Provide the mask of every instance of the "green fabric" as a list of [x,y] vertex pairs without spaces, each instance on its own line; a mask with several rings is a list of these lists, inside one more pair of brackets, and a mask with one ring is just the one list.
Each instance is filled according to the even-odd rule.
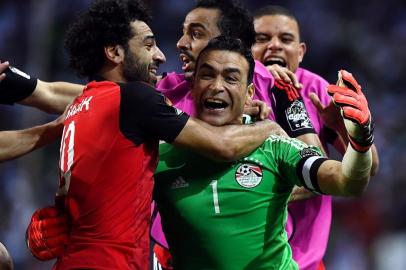
[[206,269],[233,270],[250,269],[299,269],[293,260],[284,227],[287,219],[287,203],[293,186],[301,184],[296,172],[297,165],[301,159],[300,151],[308,146],[297,140],[271,136],[254,152],[242,160],[232,163],[217,163],[195,154],[168,144],[160,144],[160,161],[156,170],[154,196],[161,214],[163,227],[174,259],[174,265],[176,270],[191,269],[195,270]]

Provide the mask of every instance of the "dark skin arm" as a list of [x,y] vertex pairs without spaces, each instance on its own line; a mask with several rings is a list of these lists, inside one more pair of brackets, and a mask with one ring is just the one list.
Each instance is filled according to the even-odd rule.
[[0,162],[2,162],[13,159],[17,158],[34,150],[38,148],[54,141],[62,135],[63,125],[62,116],[57,119],[49,123],[42,125],[22,130],[10,131],[4,131],[0,132]]

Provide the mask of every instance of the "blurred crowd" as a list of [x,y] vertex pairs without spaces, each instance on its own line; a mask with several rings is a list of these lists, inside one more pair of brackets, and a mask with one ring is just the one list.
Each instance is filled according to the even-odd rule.
[[[386,270],[406,269],[406,216],[402,210],[406,208],[406,156],[406,108],[406,74],[406,3],[400,0],[338,1],[309,0],[305,1],[282,0],[276,1],[242,0],[250,10],[269,4],[275,4],[287,7],[297,15],[301,28],[302,38],[307,44],[308,49],[302,66],[322,76],[331,82],[335,82],[338,70],[344,68],[355,74],[367,96],[376,126],[375,136],[380,158],[380,171],[372,180],[368,189],[360,199],[335,199],[333,209],[333,223],[326,259],[327,269],[342,270],[352,269],[361,270],[367,269]],[[68,26],[79,12],[88,7],[90,0],[59,1],[55,0],[1,0],[0,5],[0,61],[9,60],[11,64],[45,81],[68,81],[85,83],[85,79],[77,77],[67,66],[67,59],[63,44],[64,34]],[[17,160],[0,164],[0,241],[5,244],[13,256],[16,269],[50,269],[51,263],[37,263],[25,248],[25,230],[34,209],[52,204],[57,185],[58,144],[54,144]],[[180,37],[184,16],[195,3],[190,0],[148,0],[147,4],[153,11],[154,19],[152,25],[159,46],[166,55],[167,62],[161,66],[160,72],[181,70],[175,41]],[[23,128],[46,122],[56,117],[24,106],[0,106],[0,130]]]

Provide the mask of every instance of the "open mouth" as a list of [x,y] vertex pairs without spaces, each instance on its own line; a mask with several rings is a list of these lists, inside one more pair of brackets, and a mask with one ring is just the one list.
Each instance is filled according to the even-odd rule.
[[191,57],[187,55],[182,53],[179,57],[182,62],[183,62],[182,69],[183,71],[187,71],[191,70],[193,61],[193,59],[191,59]]
[[286,67],[286,61],[284,59],[277,57],[274,57],[267,59],[264,64],[266,66],[267,66],[271,65],[276,64],[283,67]]
[[150,67],[149,72],[155,75],[157,74],[157,69],[155,68],[151,68]]
[[228,103],[223,100],[219,99],[212,98],[208,98],[204,100],[204,107],[207,109],[212,110],[216,110],[218,111],[226,109],[229,105]]

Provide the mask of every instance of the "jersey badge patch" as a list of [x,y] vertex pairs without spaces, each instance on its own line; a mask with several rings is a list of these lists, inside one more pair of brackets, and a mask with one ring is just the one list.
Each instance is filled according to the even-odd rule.
[[244,163],[239,166],[236,171],[235,178],[239,185],[246,188],[253,188],[260,184],[262,180],[263,173],[261,167],[258,166],[253,164]]

